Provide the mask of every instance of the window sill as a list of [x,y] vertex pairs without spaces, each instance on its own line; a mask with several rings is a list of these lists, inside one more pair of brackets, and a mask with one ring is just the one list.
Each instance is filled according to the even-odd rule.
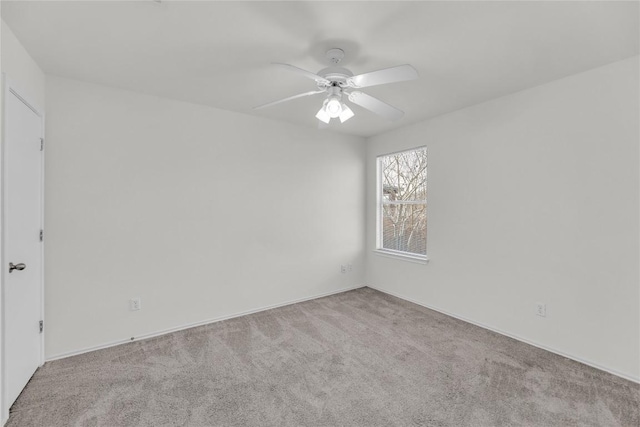
[[429,261],[429,257],[420,255],[415,255],[399,252],[387,250],[379,249],[375,249],[373,252],[377,255],[385,257],[397,259],[421,264],[427,264]]

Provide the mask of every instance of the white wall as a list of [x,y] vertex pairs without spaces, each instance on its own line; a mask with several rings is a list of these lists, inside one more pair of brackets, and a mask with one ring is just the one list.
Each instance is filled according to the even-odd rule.
[[[363,280],[364,140],[257,118],[251,116],[54,77],[47,77],[46,220],[46,352],[47,358],[184,325],[361,285]],[[129,311],[129,298],[142,297],[142,311]],[[354,272],[341,275],[340,264],[353,263]]]
[[[367,146],[367,259],[366,284],[529,341],[634,379],[640,379],[639,234],[639,109],[638,56],[369,139]],[[428,148],[428,265],[381,257],[373,252],[375,241],[375,156],[426,144]],[[536,302],[547,303],[547,318],[534,315]]]
[[45,107],[45,76],[43,72],[37,64],[25,49],[5,22],[3,20],[0,26],[1,38],[1,57],[0,66],[2,70],[13,83],[25,93],[21,94],[41,110]]

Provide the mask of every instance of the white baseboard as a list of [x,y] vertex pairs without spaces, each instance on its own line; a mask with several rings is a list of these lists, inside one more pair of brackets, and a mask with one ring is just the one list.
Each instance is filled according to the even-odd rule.
[[438,312],[443,314],[483,328],[514,339],[561,356],[578,362],[625,379],[636,383],[640,383],[640,377],[635,377],[598,364],[583,358],[573,355],[564,352],[513,334],[481,323],[436,307],[420,302],[402,295],[369,285],[365,286],[378,291],[404,300]]
[[288,301],[228,315],[218,317],[197,322],[186,324],[171,328],[141,335],[137,337],[132,341],[131,338],[123,339],[85,348],[53,355],[46,358],[47,362],[65,358],[107,348],[138,341],[163,335],[170,333],[192,328],[234,318],[289,305],[307,301],[345,292],[364,287],[366,285],[358,285],[353,287],[344,288],[337,290],[311,296]]
[[[629,375],[577,356],[569,354],[522,337],[481,323],[425,303],[420,302],[411,298],[370,285],[359,285],[333,291],[262,307],[233,314],[205,320],[138,336],[134,341],[138,341],[159,336],[170,333],[192,328],[242,316],[302,302],[357,289],[365,286],[378,291],[413,303],[480,327],[514,339],[561,356],[609,373],[636,383],[640,383],[640,378]],[[133,341],[129,338],[77,350],[53,355],[46,358],[47,362],[128,343]]]

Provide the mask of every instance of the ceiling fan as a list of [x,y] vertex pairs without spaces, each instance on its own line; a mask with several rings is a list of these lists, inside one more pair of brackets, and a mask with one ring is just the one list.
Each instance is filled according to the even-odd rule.
[[339,118],[342,124],[354,116],[354,112],[345,104],[345,99],[378,115],[392,121],[398,120],[403,116],[404,112],[374,97],[360,91],[357,89],[385,84],[417,79],[419,74],[411,65],[407,64],[357,75],[353,74],[350,70],[336,66],[345,57],[342,49],[335,48],[327,51],[326,56],[333,65],[320,71],[316,74],[288,64],[276,63],[274,64],[315,81],[318,89],[303,93],[254,107],[254,109],[261,109],[299,98],[319,94],[326,94],[326,98],[316,116],[319,121],[328,125],[332,118]]

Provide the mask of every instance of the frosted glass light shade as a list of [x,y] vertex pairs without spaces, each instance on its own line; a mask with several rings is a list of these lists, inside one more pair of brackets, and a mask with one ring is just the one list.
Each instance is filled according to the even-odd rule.
[[316,115],[316,118],[323,122],[328,124],[329,123],[331,118],[327,112],[325,111],[325,107],[323,104],[323,106],[318,112]]
[[341,123],[343,123],[353,117],[354,115],[353,111],[345,104],[342,104],[342,111],[340,115],[339,116]]
[[338,98],[334,97],[330,97],[326,105],[325,109],[328,114],[331,118],[335,118],[339,117],[342,112],[342,104]]

